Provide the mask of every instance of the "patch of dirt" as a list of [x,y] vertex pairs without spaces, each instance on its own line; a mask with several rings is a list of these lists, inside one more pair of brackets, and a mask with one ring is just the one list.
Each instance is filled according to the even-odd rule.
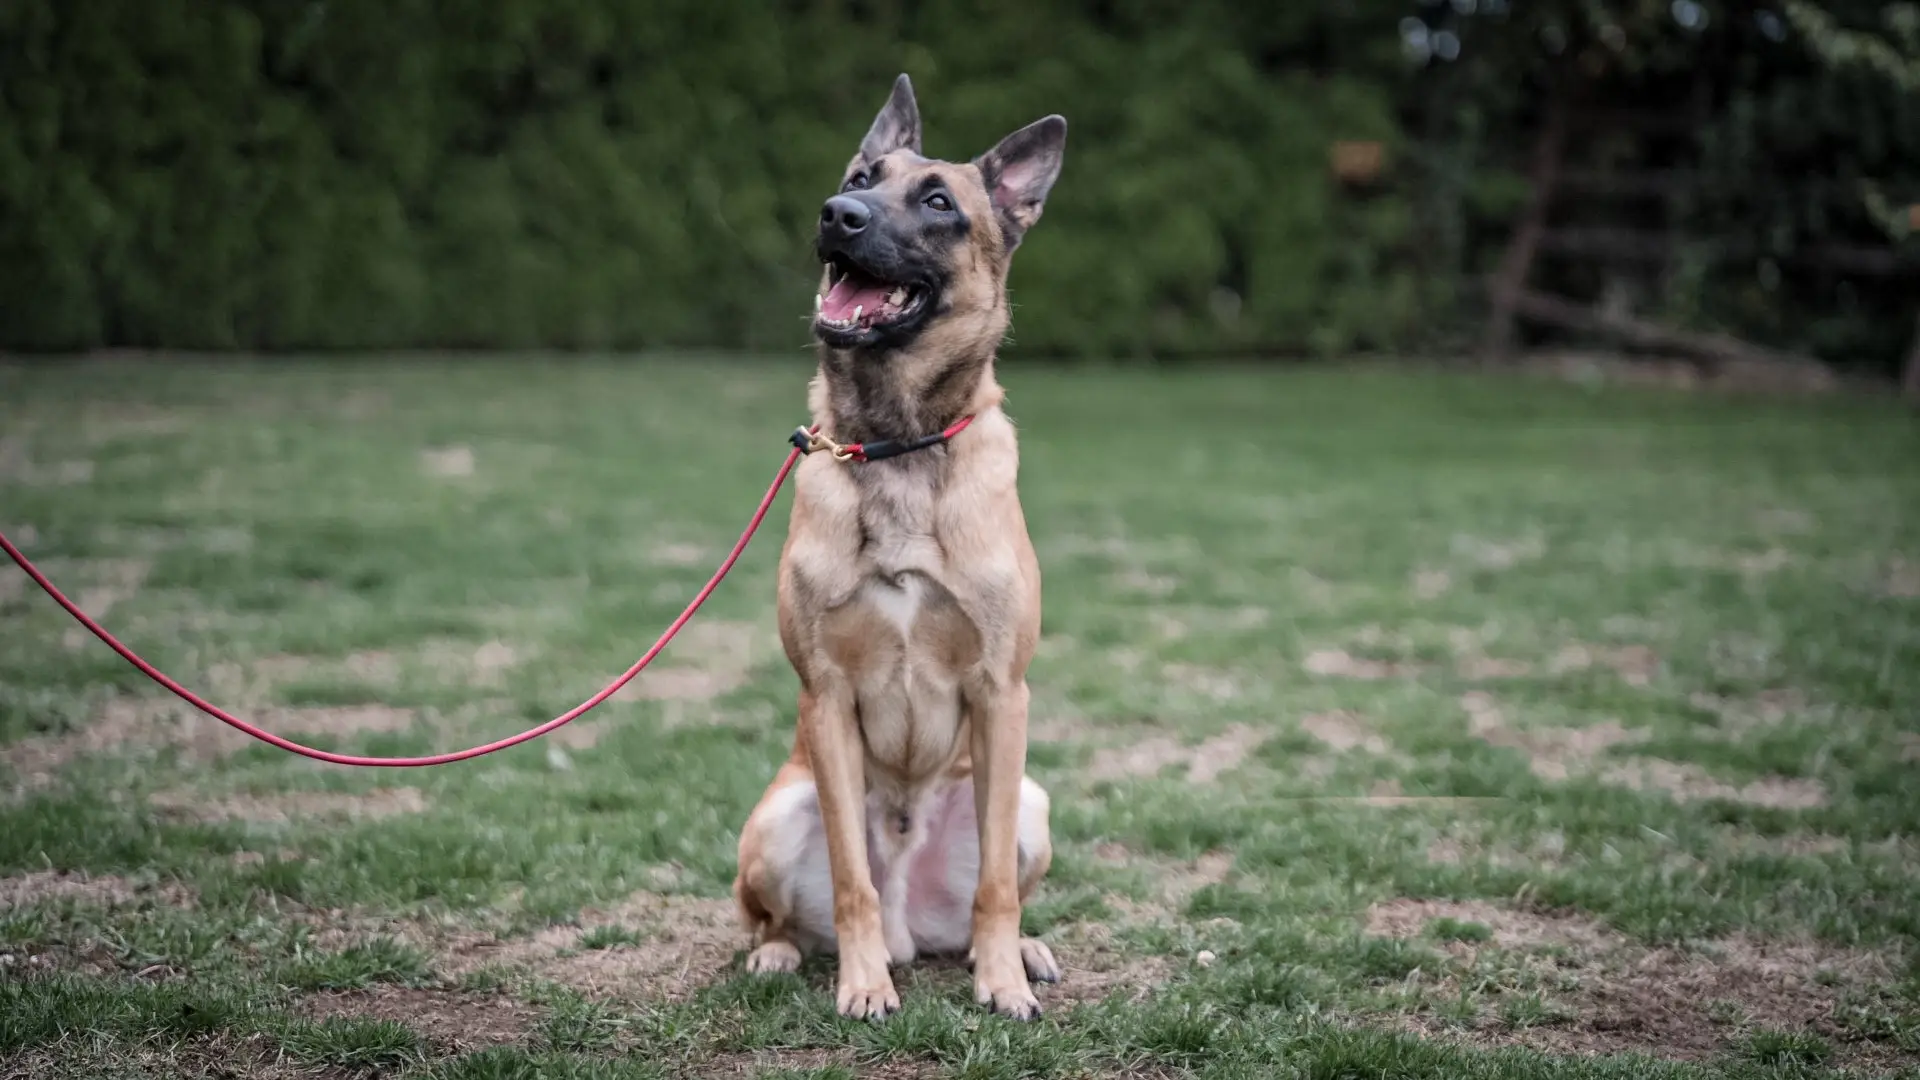
[[649,547],[646,551],[647,560],[651,565],[680,568],[704,565],[710,558],[707,548],[696,544],[669,542]]
[[1188,782],[1199,784],[1210,783],[1239,764],[1270,737],[1270,733],[1240,723],[1193,746],[1187,746],[1168,736],[1155,736],[1129,746],[1098,749],[1086,775],[1093,780],[1112,780],[1157,775],[1170,766],[1186,764]]
[[541,1017],[543,1010],[505,994],[478,994],[384,986],[372,990],[317,994],[301,998],[294,1004],[295,1013],[315,1021],[343,1017],[397,1021],[421,1033],[438,1048],[446,1052],[459,1052],[520,1041]]
[[1463,678],[1476,681],[1509,679],[1527,677],[1532,671],[1532,665],[1524,661],[1477,655],[1460,658],[1456,667]]
[[1614,720],[1588,728],[1560,728],[1518,729],[1508,726],[1503,712],[1494,696],[1479,690],[1463,694],[1459,702],[1468,715],[1470,733],[1492,745],[1518,750],[1527,755],[1531,771],[1544,780],[1565,781],[1574,769],[1586,767],[1594,758],[1614,745],[1645,740],[1646,732],[1625,729]]
[[69,1038],[0,1054],[0,1080],[44,1080],[48,1078],[110,1077],[132,1079],[172,1080],[183,1077],[258,1080],[354,1080],[367,1074],[334,1068],[298,1065],[263,1031],[242,1037],[228,1030],[187,1039],[158,1039],[140,1042],[88,1038]]
[[1765,777],[1737,788],[1717,779],[1697,765],[1652,758],[1631,758],[1609,766],[1601,775],[1607,782],[1641,791],[1655,790],[1663,792],[1679,802],[1721,799],[1780,809],[1810,809],[1827,805],[1827,794],[1822,784],[1805,778]]
[[1646,757],[1600,758],[1612,747],[1646,741],[1647,731],[1627,728],[1612,720],[1584,728],[1515,728],[1508,725],[1496,698],[1480,690],[1462,695],[1461,706],[1468,713],[1470,733],[1492,745],[1518,750],[1528,756],[1530,770],[1541,779],[1560,782],[1575,774],[1596,775],[1605,782],[1640,791],[1660,791],[1681,802],[1721,799],[1784,809],[1805,809],[1826,805],[1826,791],[1818,782],[1801,778],[1766,777],[1738,787],[1720,781],[1699,765]]
[[1920,598],[1920,562],[1909,561],[1903,557],[1894,557],[1889,563],[1883,575],[1880,588],[1883,595],[1891,598],[1904,599]]
[[278,823],[296,819],[331,818],[350,820],[372,820],[401,814],[425,812],[429,803],[416,787],[378,788],[364,793],[320,792],[292,792],[271,796],[238,795],[212,798],[186,791],[153,793],[148,802],[155,808],[179,816],[207,822],[234,820],[262,823]]
[[1718,719],[1718,727],[1729,737],[1744,735],[1760,730],[1773,728],[1802,716],[1811,710],[1805,693],[1789,688],[1775,688],[1745,697],[1730,697],[1699,693],[1692,694],[1688,700],[1695,707],[1713,713]]
[[1163,955],[1140,954],[1114,942],[1112,928],[1103,923],[1073,923],[1049,935],[1049,943],[1062,969],[1061,983],[1037,990],[1044,1008],[1052,1009],[1101,1001],[1114,995],[1134,1005],[1146,1000],[1171,980],[1178,966],[1175,958]]
[[43,464],[34,461],[26,448],[25,440],[17,437],[0,438],[0,479],[16,481],[27,487],[51,487],[68,486],[87,483],[92,479],[95,467],[91,460],[75,459]]
[[[48,574],[57,584],[64,583],[69,595],[80,609],[98,620],[105,620],[119,604],[135,597],[151,572],[152,561],[144,558],[117,558],[77,560],[47,569]],[[100,646],[91,633],[76,624],[69,624],[62,634],[62,645],[69,650]]]
[[1545,538],[1536,532],[1521,537],[1497,540],[1465,535],[1456,535],[1451,542],[1453,555],[1486,570],[1505,570],[1543,557],[1547,550]]
[[1820,833],[1797,832],[1779,836],[1767,836],[1742,830],[1729,829],[1719,838],[1717,846],[1737,855],[1755,854],[1797,856],[1813,856],[1842,853],[1850,849],[1850,842],[1844,837]]
[[1423,569],[1415,572],[1411,584],[1411,590],[1416,598],[1422,600],[1433,600],[1443,595],[1452,588],[1452,576],[1448,571],[1442,570]]
[[115,875],[93,875],[77,871],[36,871],[25,874],[0,878],[0,909],[11,909],[30,904],[69,901],[90,905],[113,906],[152,903],[168,906],[192,906],[196,899],[192,891],[183,886],[168,882],[139,882]]
[[1303,662],[1303,669],[1312,675],[1369,680],[1378,680],[1413,675],[1417,670],[1413,665],[1396,662],[1356,657],[1342,649],[1321,649],[1310,652]]
[[1900,760],[1907,763],[1920,762],[1920,734],[1905,732],[1897,734],[1896,740],[1899,748],[1898,752]]
[[344,735],[366,732],[394,732],[406,729],[414,721],[414,713],[410,710],[381,705],[354,705],[336,707],[294,708],[268,711],[267,718],[279,726],[274,730],[293,733]]
[[1608,646],[1574,643],[1562,648],[1549,664],[1549,671],[1556,675],[1589,670],[1597,666],[1610,669],[1630,686],[1647,687],[1660,669],[1660,659],[1652,649],[1642,645]]
[[[1564,1020],[1517,1031],[1487,1015],[1463,1030],[1425,1013],[1402,1017],[1402,1023],[1426,1034],[1482,1045],[1520,1045],[1556,1053],[1616,1053],[1639,1050],[1661,1058],[1695,1060],[1721,1055],[1752,1026],[1813,1032],[1843,1042],[1852,1036],[1833,1021],[1834,1008],[1845,996],[1882,984],[1898,964],[1896,956],[1811,942],[1777,942],[1737,935],[1688,949],[1642,946],[1579,914],[1517,911],[1489,903],[1403,899],[1373,906],[1367,914],[1368,932],[1393,937],[1416,937],[1431,919],[1443,917],[1479,923],[1493,930],[1492,946],[1526,954],[1518,960],[1552,990],[1552,1001],[1571,1015]],[[1429,992],[1430,1001],[1457,995],[1454,979],[1471,971],[1481,946],[1454,941],[1444,947],[1459,966]]]
[[[713,619],[692,621],[654,663],[614,695],[614,700],[681,701],[705,701],[720,697],[747,684],[755,668],[781,650],[776,636],[769,636],[769,628],[756,623]],[[660,664],[670,658],[675,661],[671,667]]]
[[174,747],[196,761],[215,758],[238,750],[250,741],[248,737],[170,697],[166,698],[112,698],[102,705],[94,717],[78,730],[61,734],[32,737],[0,748],[0,760],[15,773],[14,797],[48,787],[62,767],[85,756]]
[[1512,909],[1484,901],[1459,901],[1403,898],[1371,905],[1364,914],[1364,930],[1371,936],[1401,938],[1419,937],[1431,921],[1443,918],[1486,925],[1492,933],[1492,943],[1504,948],[1533,948],[1543,946],[1569,946],[1591,951],[1609,951],[1623,945],[1626,939],[1596,920],[1574,913],[1543,913]]
[[[0,748],[0,760],[15,773],[14,797],[47,788],[61,769],[74,761],[94,755],[153,753],[165,749],[176,750],[193,762],[219,759],[252,744],[251,738],[173,698],[110,698],[84,726],[73,732],[29,738]],[[255,710],[248,718],[273,731],[293,737],[316,734],[338,735],[402,730],[413,721],[413,712],[384,706],[360,706]]]
[[1182,688],[1219,702],[1233,700],[1241,694],[1233,676],[1217,669],[1197,665],[1176,663],[1163,666],[1162,675],[1167,681]]
[[[577,925],[548,927],[527,938],[502,940],[488,936],[440,943],[440,969],[456,976],[484,967],[501,966],[526,969],[537,975],[589,992],[624,997],[678,999],[719,978],[748,942],[732,900],[639,892],[609,909],[582,911]],[[583,932],[606,925],[626,926],[645,935],[641,943],[605,949],[577,950],[577,941]]]
[[473,476],[476,466],[475,456],[470,446],[461,445],[443,448],[431,448],[422,450],[420,456],[421,467],[427,475],[446,478]]
[[1174,576],[1154,574],[1139,568],[1131,568],[1116,575],[1111,579],[1117,586],[1125,591],[1155,598],[1162,598],[1171,594],[1180,585],[1180,579]]
[[1122,923],[1156,923],[1178,918],[1193,895],[1202,888],[1224,882],[1232,871],[1234,858],[1230,852],[1210,851],[1190,861],[1136,854],[1120,843],[1103,843],[1094,850],[1100,860],[1140,871],[1152,883],[1147,891],[1129,895],[1109,894],[1103,898],[1107,906],[1118,914]]
[[1385,753],[1389,748],[1385,739],[1373,732],[1363,718],[1352,712],[1340,711],[1307,715],[1301,719],[1302,730],[1332,750],[1342,753],[1358,749],[1373,754]]

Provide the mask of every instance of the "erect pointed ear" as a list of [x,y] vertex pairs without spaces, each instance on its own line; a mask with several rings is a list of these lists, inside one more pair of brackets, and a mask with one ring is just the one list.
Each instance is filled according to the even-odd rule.
[[1062,168],[1067,128],[1066,120],[1057,114],[1045,117],[1005,137],[992,149],[975,160],[974,164],[980,168],[992,202],[999,213],[1010,250],[1018,244],[1025,231],[1039,220],[1048,194]]
[[919,154],[921,147],[921,126],[917,106],[909,76],[902,72],[895,81],[888,101],[878,114],[860,146],[860,154],[870,163],[897,149],[906,148]]

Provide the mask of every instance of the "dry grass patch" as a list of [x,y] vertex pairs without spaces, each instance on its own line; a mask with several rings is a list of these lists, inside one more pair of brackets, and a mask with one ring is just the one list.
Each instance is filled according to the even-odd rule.
[[1306,715],[1301,721],[1301,727],[1309,735],[1333,751],[1342,753],[1357,750],[1375,754],[1386,753],[1389,748],[1387,741],[1373,731],[1363,718],[1352,712],[1339,711]]
[[670,666],[651,665],[613,696],[615,700],[680,701],[709,701],[745,686],[756,667],[780,652],[779,640],[761,623],[708,619],[692,621],[658,659],[674,661]]
[[14,797],[47,788],[64,766],[88,756],[176,749],[195,761],[225,756],[248,744],[248,737],[168,696],[164,698],[113,698],[104,703],[88,723],[77,731],[29,738],[0,748],[0,761],[15,773]]
[[[1638,1051],[1669,1059],[1698,1060],[1724,1053],[1749,1029],[1810,1030],[1825,1037],[1845,1039],[1833,1019],[1835,1007],[1849,994],[1874,989],[1890,976],[1897,959],[1883,952],[1842,948],[1809,941],[1779,942],[1739,935],[1687,949],[1641,946],[1582,914],[1519,911],[1486,902],[1402,899],[1374,905],[1365,915],[1368,933],[1403,938],[1420,935],[1432,920],[1443,918],[1488,927],[1491,947],[1519,954],[1519,962],[1553,990],[1553,1002],[1563,1014],[1537,1026],[1518,1028],[1486,1015],[1461,1028],[1424,1012],[1402,1019],[1419,1031],[1483,1045],[1518,1045],[1558,1053],[1611,1053]],[[1428,993],[1431,1001],[1458,995],[1460,976],[1472,970],[1484,946],[1455,941],[1445,947],[1458,967]]]
[[1714,714],[1721,731],[1731,737],[1776,727],[1792,721],[1806,719],[1812,710],[1806,695],[1801,691],[1790,688],[1773,688],[1748,696],[1732,697],[1701,692],[1690,695],[1689,702],[1695,707]]
[[290,792],[271,796],[239,795],[210,798],[190,791],[157,792],[148,799],[151,806],[171,815],[207,822],[240,821],[259,823],[279,823],[297,819],[371,820],[403,814],[424,812],[429,806],[425,797],[416,787],[378,788],[364,793],[324,792]]
[[1738,787],[1717,779],[1699,765],[1646,757],[1601,759],[1613,747],[1646,741],[1646,731],[1626,728],[1612,720],[1584,728],[1516,728],[1509,725],[1496,698],[1477,690],[1463,695],[1460,703],[1468,715],[1470,732],[1491,745],[1518,750],[1527,756],[1530,770],[1541,779],[1560,783],[1577,774],[1596,776],[1608,783],[1638,791],[1659,791],[1680,802],[1721,799],[1784,809],[1804,809],[1826,805],[1826,791],[1820,783],[1802,778],[1766,777]]
[[[14,798],[50,787],[59,771],[73,762],[97,755],[149,755],[164,750],[179,751],[188,761],[208,761],[225,757],[251,744],[252,738],[170,696],[108,699],[85,726],[73,732],[29,738],[0,748],[0,760],[15,773]],[[295,738],[314,735],[344,736],[365,732],[392,732],[406,729],[414,720],[412,711],[376,705],[314,708],[268,708],[246,717],[273,732]]]
[[1765,777],[1737,787],[1716,778],[1696,764],[1649,758],[1631,758],[1610,766],[1600,774],[1606,782],[1640,791],[1660,791],[1679,802],[1720,799],[1779,809],[1809,809],[1824,806],[1828,801],[1825,787],[1816,781],[1803,778]]
[[1270,737],[1270,733],[1240,723],[1195,745],[1185,745],[1170,736],[1154,736],[1125,747],[1103,748],[1097,751],[1086,775],[1093,781],[1126,779],[1133,777],[1156,776],[1169,767],[1185,764],[1187,781],[1206,785],[1237,766]]
[[[608,909],[583,909],[576,925],[547,927],[526,938],[502,940],[491,936],[458,938],[437,943],[438,968],[456,976],[485,967],[513,968],[590,993],[617,997],[679,999],[722,976],[749,941],[732,900],[666,895],[643,891]],[[644,936],[640,943],[603,949],[578,950],[579,937],[588,930],[615,925],[637,930]]]
[[1574,642],[1562,648],[1549,663],[1549,671],[1555,675],[1589,670],[1598,667],[1610,669],[1630,686],[1643,687],[1649,685],[1660,669],[1660,658],[1654,650],[1644,645],[1607,646]]
[[1416,674],[1418,669],[1415,665],[1397,662],[1357,657],[1344,650],[1336,649],[1319,649],[1309,653],[1303,662],[1303,669],[1313,675],[1373,681]]
[[353,1018],[395,1021],[417,1031],[443,1052],[456,1053],[521,1041],[540,1017],[543,1011],[511,996],[383,986],[368,990],[308,995],[295,1003],[293,1011],[311,1020]]
[[1886,597],[1900,599],[1920,599],[1920,562],[1912,561],[1897,555],[1889,561],[1882,575],[1879,592]]
[[420,454],[420,467],[427,475],[442,478],[466,477],[475,474],[476,460],[472,448],[463,444],[448,447],[423,449]]
[[54,902],[76,902],[84,905],[109,907],[153,903],[169,906],[190,906],[196,902],[193,891],[173,882],[142,882],[115,875],[96,875],[79,872],[48,870],[0,878],[0,909],[12,909],[27,905]]

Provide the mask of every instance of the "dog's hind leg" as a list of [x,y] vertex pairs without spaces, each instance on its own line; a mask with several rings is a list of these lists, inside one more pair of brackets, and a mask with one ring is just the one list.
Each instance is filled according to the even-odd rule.
[[[1043,788],[1029,777],[1022,778],[1017,837],[1020,900],[1023,906],[1038,887],[1050,867],[1051,851],[1048,795]],[[1032,982],[1059,983],[1061,971],[1049,947],[1037,938],[1022,937],[1020,941],[1020,953],[1027,976]]]
[[816,786],[804,765],[791,762],[783,767],[743,828],[734,893],[743,924],[758,942],[745,963],[749,973],[791,972],[798,968],[804,952],[834,949],[832,884],[826,870],[825,839]]

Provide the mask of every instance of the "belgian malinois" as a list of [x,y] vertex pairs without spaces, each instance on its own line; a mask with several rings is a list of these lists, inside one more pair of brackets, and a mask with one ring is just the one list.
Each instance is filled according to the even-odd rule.
[[820,365],[809,389],[815,450],[798,465],[790,527],[779,567],[778,620],[784,648],[801,681],[795,745],[742,829],[735,894],[744,922],[759,941],[746,963],[751,972],[794,971],[806,951],[838,952],[837,1007],[843,1016],[882,1017],[900,1007],[888,967],[923,955],[971,953],[977,1000],[998,1012],[1027,1020],[1041,1011],[1029,980],[1057,982],[1060,970],[1045,943],[1019,937],[1021,907],[1051,863],[1047,794],[1025,774],[1029,694],[1025,679],[1041,626],[1039,569],[1016,490],[1018,451],[993,363],[1009,324],[1006,281],[1012,253],[1038,218],[1062,166],[1067,122],[1055,114],[1020,129],[969,163],[923,158],[920,119],[910,80],[902,74],[820,215],[816,252],[824,267],[813,325]]

